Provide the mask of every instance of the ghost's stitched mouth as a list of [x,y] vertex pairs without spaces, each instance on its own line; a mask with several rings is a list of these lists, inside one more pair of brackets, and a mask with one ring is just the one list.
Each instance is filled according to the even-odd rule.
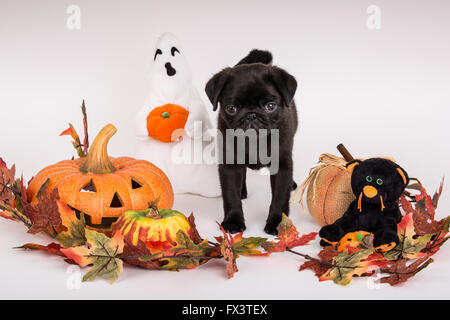
[[176,70],[174,69],[170,63],[171,62],[167,62],[165,65],[166,71],[168,76],[174,76],[176,74]]

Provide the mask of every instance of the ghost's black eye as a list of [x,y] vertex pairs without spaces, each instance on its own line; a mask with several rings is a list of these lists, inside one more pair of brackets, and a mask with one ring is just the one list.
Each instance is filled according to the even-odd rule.
[[172,47],[171,50],[171,55],[174,56],[175,54],[175,52],[180,53],[178,49],[176,47]]
[[156,60],[157,56],[157,55],[162,54],[162,51],[159,49],[157,49],[154,56],[154,60]]

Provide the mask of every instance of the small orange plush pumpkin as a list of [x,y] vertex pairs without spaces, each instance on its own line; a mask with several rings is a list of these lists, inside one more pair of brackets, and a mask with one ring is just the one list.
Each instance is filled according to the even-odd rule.
[[62,201],[77,211],[78,214],[83,213],[88,226],[98,230],[108,230],[121,214],[129,210],[141,210],[147,208],[149,202],[159,197],[159,205],[163,208],[171,208],[173,204],[173,191],[170,182],[165,174],[158,168],[149,162],[128,157],[111,158],[107,155],[107,145],[110,139],[117,129],[110,123],[100,131],[93,143],[86,158],[62,161],[41,170],[32,180],[27,191],[27,196],[33,202],[37,201],[37,195],[43,184],[48,180],[48,191],[57,188]]
[[186,109],[178,105],[172,104],[167,104],[156,108],[150,112],[147,118],[147,125],[148,135],[153,138],[163,142],[170,142],[174,141],[183,135],[183,130],[187,120],[189,113]]

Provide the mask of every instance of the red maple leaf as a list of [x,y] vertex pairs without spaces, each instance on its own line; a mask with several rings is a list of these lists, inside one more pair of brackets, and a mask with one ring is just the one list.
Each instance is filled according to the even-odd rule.
[[190,225],[189,235],[192,240],[195,244],[198,244],[203,241],[203,240],[198,231],[196,227],[195,221],[195,217],[194,216],[192,211],[188,218],[188,221]]
[[[19,247],[14,248],[16,249],[35,250],[48,252],[48,253],[56,255],[63,257],[67,256],[60,250],[64,248],[60,245],[56,243],[53,242],[46,246],[33,243],[27,243]],[[73,260],[69,259],[65,259],[66,262],[70,264],[76,264]]]
[[327,271],[328,271],[332,263],[334,257],[340,253],[332,246],[327,246],[320,251],[318,255],[318,259],[312,259],[308,260],[300,266],[299,271],[309,269],[313,271],[317,277],[321,276]]
[[425,255],[407,266],[408,259],[402,259],[398,260],[391,264],[389,268],[382,269],[381,271],[390,275],[379,279],[380,283],[388,283],[391,285],[396,285],[400,283],[405,282],[409,279],[428,266],[429,264],[433,262],[433,259],[430,259],[428,255]]
[[14,183],[15,179],[15,165],[14,165],[9,169],[8,170],[6,163],[2,160],[4,159],[0,158],[0,201],[1,201],[9,205],[13,205],[14,195],[10,188],[9,187]]
[[311,241],[315,239],[318,233],[316,232],[312,232],[308,234],[300,236],[298,235],[300,234],[296,228],[293,224],[291,219],[290,219],[283,213],[282,220],[277,228],[278,232],[278,237],[277,235],[278,242],[269,241],[265,241],[262,246],[266,251],[270,253],[275,252],[283,252],[287,249],[291,249],[298,246],[303,246],[307,244]]
[[233,249],[233,245],[234,243],[232,235],[228,232],[226,232],[222,226],[218,223],[217,223],[222,231],[224,236],[221,243],[221,252],[224,258],[227,262],[226,270],[228,279],[232,278],[237,271],[238,273],[238,270],[236,262],[236,257],[235,253]]
[[60,215],[57,201],[60,199],[59,196],[58,189],[54,188],[50,193],[48,190],[48,182],[46,182],[41,188],[37,196],[38,202],[34,205],[28,204],[26,207],[26,211],[32,223],[32,225],[28,232],[34,234],[50,229],[51,233],[55,233],[54,229],[61,225],[62,221]]
[[139,257],[152,255],[149,249],[143,241],[139,240],[138,241],[137,245],[131,245],[125,237],[124,239],[124,247],[122,255],[120,257],[126,264],[135,266],[151,270],[160,269],[160,265],[156,262],[152,261],[142,261]]

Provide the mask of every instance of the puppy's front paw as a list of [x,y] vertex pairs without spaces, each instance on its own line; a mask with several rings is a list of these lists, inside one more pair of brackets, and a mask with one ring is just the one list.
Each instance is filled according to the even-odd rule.
[[224,229],[229,232],[233,234],[235,233],[242,232],[246,229],[245,223],[243,218],[239,218],[239,217],[234,216],[232,217],[225,218],[221,224]]
[[281,221],[281,217],[276,217],[272,218],[269,218],[266,223],[264,230],[267,233],[273,235],[278,235],[278,231],[277,228],[279,224]]
[[269,223],[267,223],[264,229],[265,232],[272,235],[278,235],[278,230],[276,229],[278,225]]

